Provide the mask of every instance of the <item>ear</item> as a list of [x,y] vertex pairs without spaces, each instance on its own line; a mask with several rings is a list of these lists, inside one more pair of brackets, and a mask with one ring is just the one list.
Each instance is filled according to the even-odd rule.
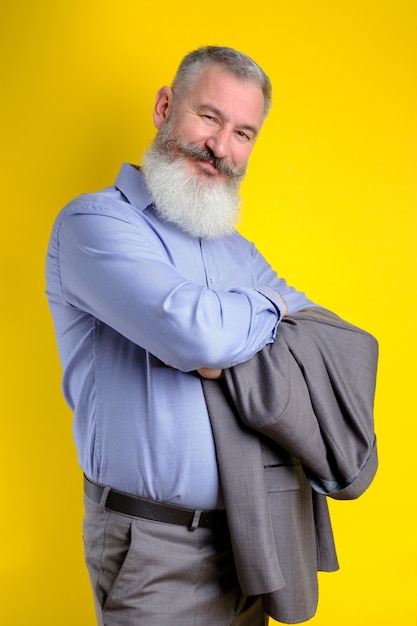
[[156,128],[159,129],[169,116],[172,109],[173,98],[173,94],[172,90],[168,86],[164,86],[157,92],[155,106],[153,114],[153,118],[154,122]]

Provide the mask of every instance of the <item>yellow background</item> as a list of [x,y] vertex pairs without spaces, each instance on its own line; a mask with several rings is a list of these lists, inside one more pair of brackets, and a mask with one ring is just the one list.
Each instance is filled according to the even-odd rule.
[[122,161],[138,162],[154,134],[151,117],[155,90],[172,79],[178,61],[187,51],[203,44],[229,45],[247,52],[265,67],[274,84],[274,107],[255,150],[243,190],[244,208],[241,229],[261,249],[281,274],[315,300],[376,335],[381,345],[376,412],[380,457],[379,475],[368,492],[359,501],[331,503],[341,569],[337,574],[320,574],[320,603],[314,626],[404,626],[416,624],[416,359],[417,63],[417,3],[413,0],[267,0],[261,3],[232,0],[222,2],[115,0],[2,0],[0,19],[2,56],[1,89],[1,223],[2,343],[0,468],[2,480],[0,525],[1,623],[7,626],[93,626],[94,620],[89,584],[83,562],[81,538],[81,478],[71,437],[71,415],[61,396],[59,365],[44,290],[43,266],[48,237],[55,214],[73,196],[111,184]]

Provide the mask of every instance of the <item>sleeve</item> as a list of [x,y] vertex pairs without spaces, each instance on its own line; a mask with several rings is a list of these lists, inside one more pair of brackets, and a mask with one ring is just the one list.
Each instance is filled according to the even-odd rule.
[[149,227],[141,229],[127,219],[98,208],[93,212],[79,206],[66,214],[62,220],[59,235],[59,268],[62,296],[66,304],[94,316],[130,340],[159,358],[183,371],[190,371],[201,367],[226,368],[250,358],[267,343],[273,341],[280,316],[279,306],[271,294],[267,298],[259,289],[242,287],[227,291],[217,291],[192,282],[180,275],[161,245],[155,245],[156,234]]

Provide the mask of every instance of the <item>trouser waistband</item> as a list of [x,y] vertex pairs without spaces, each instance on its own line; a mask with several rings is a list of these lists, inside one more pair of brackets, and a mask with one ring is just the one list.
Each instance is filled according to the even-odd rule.
[[182,507],[130,494],[99,484],[84,476],[84,491],[87,497],[97,503],[101,503],[105,491],[108,490],[103,503],[105,508],[116,512],[150,520],[186,526],[190,530],[194,530],[199,527],[218,529],[227,526],[227,522],[225,510],[215,510],[207,511]]

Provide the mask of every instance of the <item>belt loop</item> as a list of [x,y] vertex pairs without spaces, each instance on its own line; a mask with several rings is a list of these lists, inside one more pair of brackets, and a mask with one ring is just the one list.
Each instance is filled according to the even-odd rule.
[[109,493],[111,488],[109,486],[105,486],[102,493],[100,500],[100,503],[99,503],[101,507],[105,508],[106,503],[107,499]]
[[201,510],[195,510],[194,513],[193,518],[190,525],[189,524],[188,530],[194,532],[199,525],[202,512]]

